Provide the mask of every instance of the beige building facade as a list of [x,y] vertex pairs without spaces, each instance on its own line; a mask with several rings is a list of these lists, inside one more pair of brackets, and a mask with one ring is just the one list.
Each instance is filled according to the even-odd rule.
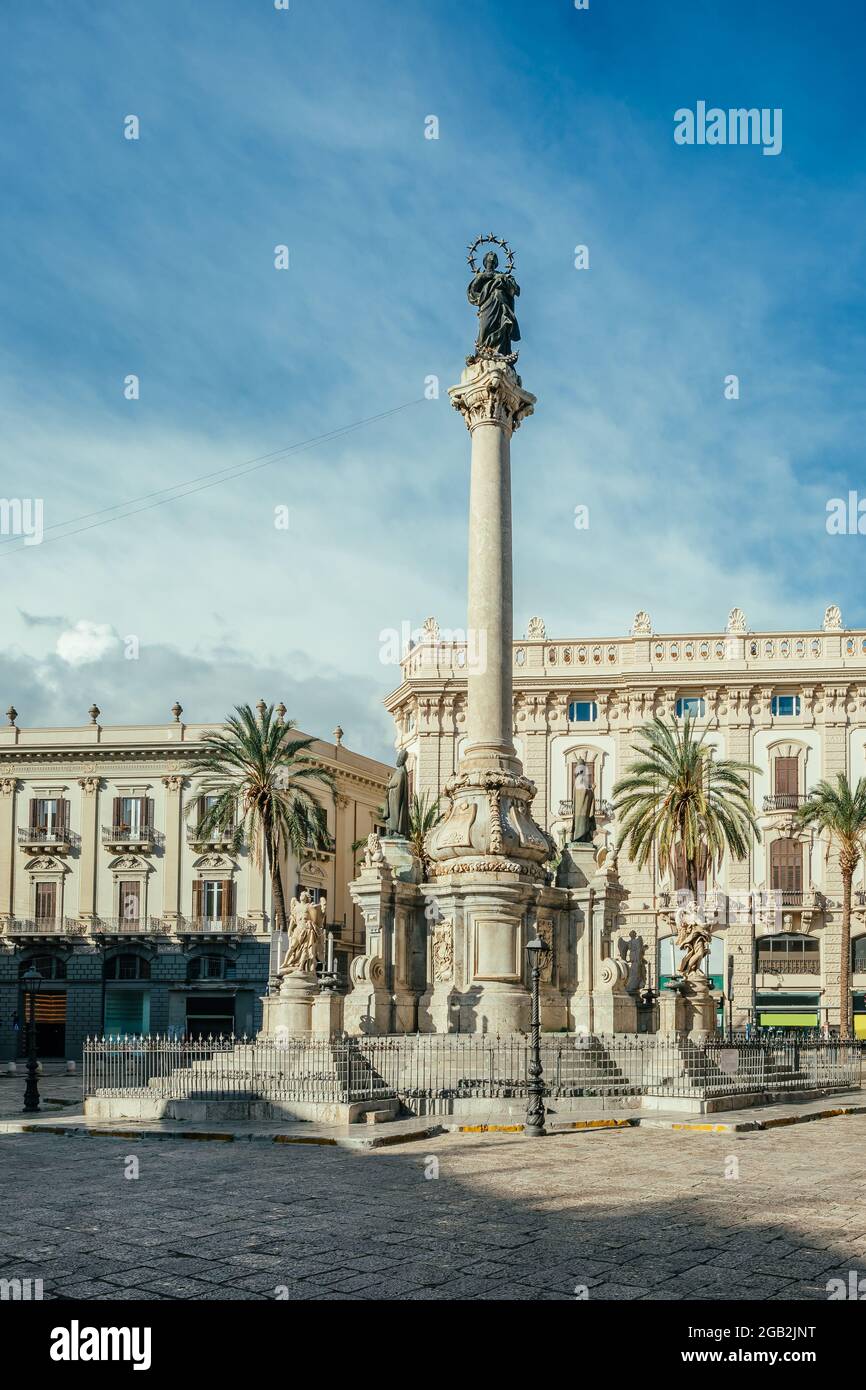
[[[841,881],[835,856],[816,832],[798,827],[795,810],[818,780],[845,771],[853,782],[866,774],[866,632],[845,629],[838,606],[829,606],[819,627],[808,631],[754,632],[736,607],[721,632],[659,635],[645,611],[636,615],[628,635],[607,639],[551,638],[538,617],[512,648],[514,742],[526,774],[538,787],[532,815],[561,845],[570,833],[575,767],[586,761],[595,794],[597,851],[614,846],[618,832],[611,802],[613,787],[634,755],[635,731],[650,718],[693,717],[718,755],[756,764],[751,789],[761,833],[744,862],[725,861],[702,888],[705,909],[715,928],[709,968],[720,1023],[768,1027],[834,1027],[839,1021]],[[396,724],[397,746],[408,751],[414,790],[436,797],[456,768],[466,742],[466,642],[447,640],[430,618],[419,641],[402,659],[402,681],[386,702]],[[640,871],[621,854],[618,867],[624,893],[618,927],[643,938],[648,989],[656,992],[674,970],[673,915],[680,884],[651,863]],[[861,865],[855,887],[852,946],[855,1025],[866,1036],[866,879]],[[651,1026],[652,996],[647,997],[647,1027]]]
[[[252,1033],[261,1025],[261,1004],[281,946],[274,934],[271,886],[266,869],[256,864],[247,843],[235,854],[225,838],[199,836],[200,793],[188,769],[212,725],[186,724],[177,705],[171,723],[149,726],[104,726],[95,706],[83,728],[21,729],[13,709],[0,731],[0,1058],[13,1059],[23,1047],[21,976],[34,963],[44,979],[36,1002],[40,1056],[78,1057],[83,1037],[109,1032]],[[355,845],[375,828],[389,769],[345,747],[338,729],[332,742],[315,739],[309,755],[335,777],[336,796],[316,790],[327,811],[331,847],[282,866],[288,898],[304,889],[327,902],[326,920],[334,934],[338,971],[345,981],[351,960],[363,947],[364,924],[346,888],[355,873]]]

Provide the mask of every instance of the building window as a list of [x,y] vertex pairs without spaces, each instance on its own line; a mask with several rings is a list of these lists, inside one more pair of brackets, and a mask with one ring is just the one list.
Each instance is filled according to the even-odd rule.
[[35,968],[44,979],[51,979],[62,980],[67,978],[67,971],[66,962],[57,956],[49,955],[42,955],[26,958],[19,964],[19,976],[23,976],[30,968]]
[[149,980],[151,976],[150,962],[144,957],[131,953],[125,953],[108,958],[105,963],[105,980],[112,980],[127,981],[134,980]]
[[317,904],[327,896],[325,888],[311,886],[306,884],[299,883],[296,885],[295,896],[299,898],[302,892],[308,893],[311,903]]
[[44,882],[37,882],[35,886],[35,913],[37,921],[55,922],[57,918],[57,884],[54,880]]
[[780,756],[775,759],[774,768],[774,793],[775,809],[792,809],[798,805],[799,761],[796,756]]
[[193,883],[193,914],[195,918],[217,923],[227,921],[231,918],[233,909],[233,885],[231,880],[201,880]]
[[188,979],[192,982],[200,980],[215,980],[235,977],[235,962],[227,960],[225,957],[217,955],[203,955],[194,957],[189,961],[188,972]]
[[683,697],[676,700],[676,717],[693,719],[705,717],[705,701],[703,697]]
[[792,695],[773,696],[771,702],[771,712],[774,717],[794,717],[800,715],[800,697]]
[[36,838],[51,840],[60,838],[67,828],[68,814],[68,804],[65,800],[57,798],[37,797],[30,801],[30,830]]
[[774,841],[770,847],[771,890],[781,893],[782,905],[798,906],[802,898],[803,866],[803,844],[790,838],[781,838]]
[[137,838],[145,830],[150,828],[150,800],[145,796],[118,796],[113,799],[113,828],[115,832],[120,831],[132,838]]
[[119,883],[119,917],[124,921],[138,923],[141,919],[140,908],[141,886],[139,882],[128,881]]
[[568,718],[570,722],[587,723],[593,723],[597,721],[598,713],[597,703],[593,701],[571,701],[568,707]]
[[866,973],[866,936],[861,936],[853,940],[851,944],[852,966],[853,971],[859,973]]

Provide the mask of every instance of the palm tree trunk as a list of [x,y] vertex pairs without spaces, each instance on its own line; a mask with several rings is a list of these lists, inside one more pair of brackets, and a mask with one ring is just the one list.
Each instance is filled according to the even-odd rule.
[[278,932],[287,932],[287,921],[285,903],[279,859],[273,840],[270,824],[265,824],[264,832],[267,866],[271,878],[274,901],[275,926]]
[[851,1037],[853,1033],[851,982],[851,949],[850,928],[853,870],[845,864],[842,870],[843,883],[841,933],[840,990],[840,1034],[844,1037]]

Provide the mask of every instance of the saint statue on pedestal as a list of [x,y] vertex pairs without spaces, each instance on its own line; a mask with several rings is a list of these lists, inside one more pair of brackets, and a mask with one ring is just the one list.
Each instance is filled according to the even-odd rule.
[[408,757],[406,750],[401,750],[397,757],[395,770],[391,774],[386,793],[385,817],[386,835],[408,839],[410,832],[409,795],[409,780],[406,765]]
[[594,791],[590,781],[588,765],[582,757],[575,765],[573,791],[573,806],[571,843],[591,843],[596,827],[594,811]]

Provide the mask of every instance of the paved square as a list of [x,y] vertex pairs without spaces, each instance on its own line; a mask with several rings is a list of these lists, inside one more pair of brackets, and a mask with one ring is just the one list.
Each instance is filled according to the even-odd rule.
[[295,1299],[571,1299],[582,1285],[589,1299],[826,1299],[827,1278],[866,1271],[866,1205],[861,1198],[866,1115],[749,1134],[689,1134],[649,1129],[562,1135],[534,1141],[519,1135],[449,1135],[379,1150],[355,1151],[312,1146],[20,1135],[0,1135],[0,1278],[43,1278],[45,1296],[96,1299],[267,1299],[279,1296]]

